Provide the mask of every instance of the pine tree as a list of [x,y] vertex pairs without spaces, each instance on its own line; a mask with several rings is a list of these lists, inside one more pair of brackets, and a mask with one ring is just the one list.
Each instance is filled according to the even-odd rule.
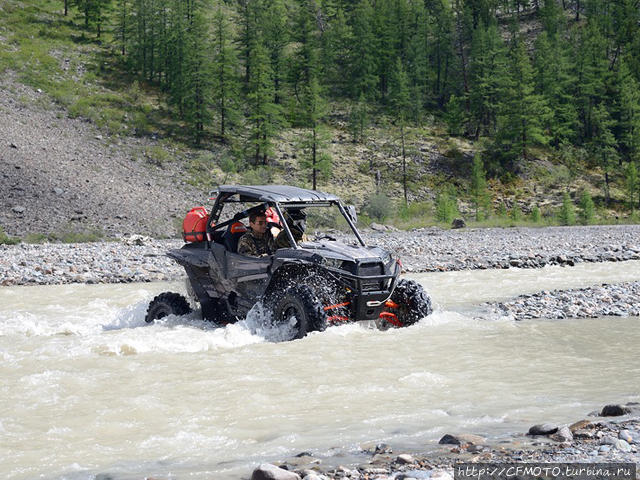
[[471,179],[471,191],[472,201],[475,211],[475,218],[477,222],[484,218],[484,214],[486,213],[482,211],[487,209],[489,205],[489,196],[486,183],[486,173],[484,169],[483,162],[479,154],[477,154],[473,160]]
[[250,134],[250,144],[253,151],[254,165],[267,165],[269,156],[272,152],[272,138],[283,123],[282,108],[274,102],[274,85],[271,65],[267,50],[260,42],[251,51],[250,64],[249,68],[251,72],[247,96],[249,112]]
[[617,158],[617,145],[616,140],[612,132],[614,122],[603,103],[594,108],[592,122],[594,131],[590,145],[590,150],[592,157],[601,168],[604,174],[604,183],[605,203],[607,207],[610,202],[610,176],[613,165]]
[[212,78],[212,99],[216,110],[219,116],[219,126],[218,135],[223,142],[227,140],[227,131],[239,122],[239,107],[238,109],[239,83],[238,72],[236,71],[237,55],[234,47],[230,23],[219,6],[214,18]]
[[408,79],[401,61],[398,57],[391,81],[390,92],[389,98],[392,112],[398,126],[400,135],[402,162],[402,179],[405,206],[408,202],[407,167],[406,154],[406,127],[408,114],[411,108],[411,102],[409,94]]
[[368,108],[364,93],[361,93],[357,103],[352,106],[349,119],[349,127],[354,143],[364,143],[366,136],[366,131],[368,124]]
[[283,0],[268,0],[266,4],[261,20],[262,34],[262,40],[268,52],[271,64],[272,75],[274,84],[274,104],[282,104],[283,91],[282,93],[284,80],[286,76],[286,60],[284,51],[290,40],[290,31],[288,23],[286,7]]
[[501,145],[501,149],[507,153],[507,167],[510,171],[513,167],[512,163],[517,157],[527,159],[529,149],[532,145],[548,143],[548,138],[543,128],[544,120],[549,114],[549,110],[543,98],[534,92],[534,83],[532,67],[523,40],[516,40],[512,48],[509,61],[509,75],[502,89],[503,99],[501,103],[501,112],[498,124],[497,142]]
[[625,61],[620,61],[617,74],[618,96],[616,104],[617,108],[618,123],[617,127],[620,151],[621,155],[620,160],[633,161],[640,160],[640,84],[630,73]]
[[640,184],[639,184],[637,167],[635,162],[629,162],[625,170],[625,184],[627,196],[628,204],[630,209],[633,215],[635,208],[635,202],[636,196],[640,191]]
[[203,138],[205,128],[211,121],[209,106],[211,102],[211,66],[210,59],[207,54],[208,48],[202,48],[210,44],[207,32],[207,24],[203,12],[199,9],[192,12],[186,43],[187,47],[184,69],[185,68],[184,117],[196,145],[200,145]]
[[496,132],[500,89],[506,73],[506,68],[503,44],[495,24],[485,28],[481,21],[473,34],[470,61],[470,106],[471,134],[476,140],[481,134],[490,135]]
[[311,175],[312,190],[317,190],[317,182],[319,174],[326,178],[331,174],[331,158],[327,151],[327,145],[329,138],[329,134],[324,122],[327,112],[328,107],[322,96],[321,88],[315,76],[313,76],[305,87],[302,97],[306,128],[302,144],[305,157],[301,163],[302,168],[310,171]]
[[583,225],[589,225],[593,223],[594,219],[594,203],[591,196],[589,192],[585,188],[582,192],[580,199],[580,205],[579,216],[580,220]]
[[322,50],[320,57],[322,64],[322,71],[325,73],[326,83],[333,92],[338,95],[348,95],[353,94],[352,88],[349,81],[349,77],[351,73],[350,56],[350,52],[353,41],[353,35],[352,30],[347,21],[344,11],[340,8],[338,8],[327,29],[321,36]]
[[352,27],[353,35],[353,43],[351,51],[351,70],[350,75],[352,87],[352,96],[358,99],[361,93],[369,100],[375,99],[377,95],[376,86],[378,82],[377,72],[378,66],[376,51],[376,47],[377,41],[373,31],[373,22],[374,12],[373,8],[368,0],[361,0],[353,15],[353,23]]
[[564,191],[562,205],[559,212],[559,220],[561,224],[567,226],[574,225],[575,221],[575,209],[573,204],[568,193]]

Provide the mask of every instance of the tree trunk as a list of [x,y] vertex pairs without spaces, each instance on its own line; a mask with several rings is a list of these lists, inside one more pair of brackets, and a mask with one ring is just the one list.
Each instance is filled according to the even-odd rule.
[[64,15],[67,16],[68,14],[68,0],[64,0]]
[[405,139],[404,130],[404,124],[401,124],[401,132],[402,154],[403,176],[403,186],[405,205],[408,205],[407,180],[406,161]]
[[317,185],[317,180],[316,182],[317,173],[316,166],[317,144],[317,135],[316,128],[314,125],[313,130],[312,155],[312,179],[313,189],[315,192]]

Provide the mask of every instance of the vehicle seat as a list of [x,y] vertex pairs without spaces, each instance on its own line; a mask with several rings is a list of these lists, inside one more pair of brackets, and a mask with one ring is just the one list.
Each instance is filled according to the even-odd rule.
[[246,226],[241,222],[235,222],[230,224],[225,232],[222,237],[222,242],[227,250],[233,253],[237,253],[237,249],[239,240],[247,231]]

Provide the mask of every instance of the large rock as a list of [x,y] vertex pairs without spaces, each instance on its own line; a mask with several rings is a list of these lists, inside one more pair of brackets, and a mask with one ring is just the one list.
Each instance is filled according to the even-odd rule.
[[548,423],[540,424],[532,426],[528,431],[528,435],[548,435],[555,434],[558,430],[558,426],[554,424]]
[[600,416],[620,416],[625,415],[631,412],[631,409],[618,404],[613,404],[611,405],[607,405],[601,410]]
[[446,434],[440,439],[439,444],[460,445],[477,445],[485,443],[485,438],[478,435],[470,434],[458,434],[454,435],[450,434]]
[[262,464],[254,470],[250,480],[301,480],[299,475],[293,472],[288,471],[271,464]]
[[587,428],[592,428],[592,422],[589,420],[584,419],[586,420],[581,420],[570,425],[569,428],[571,431],[573,433],[579,430],[583,430]]
[[573,441],[573,436],[572,432],[569,427],[565,426],[560,428],[557,432],[549,437],[553,440],[562,443],[569,442]]
[[456,229],[465,228],[466,226],[464,219],[460,218],[455,218],[452,222],[451,228]]

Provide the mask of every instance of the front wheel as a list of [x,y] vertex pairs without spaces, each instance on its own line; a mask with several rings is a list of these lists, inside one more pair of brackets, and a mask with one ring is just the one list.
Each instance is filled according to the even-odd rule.
[[298,285],[289,288],[281,295],[275,297],[272,301],[271,311],[274,324],[285,326],[290,329],[288,340],[303,338],[308,333],[314,331],[322,331],[326,329],[327,323],[327,316],[321,303],[311,288],[306,285]]
[[430,298],[422,286],[414,280],[401,279],[398,283],[391,296],[390,300],[384,310],[378,323],[381,328],[400,327],[408,326],[416,323],[433,312]]
[[192,312],[192,310],[184,296],[177,293],[169,292],[164,292],[155,297],[150,303],[144,320],[149,324],[155,320],[163,318],[169,315],[184,315]]

